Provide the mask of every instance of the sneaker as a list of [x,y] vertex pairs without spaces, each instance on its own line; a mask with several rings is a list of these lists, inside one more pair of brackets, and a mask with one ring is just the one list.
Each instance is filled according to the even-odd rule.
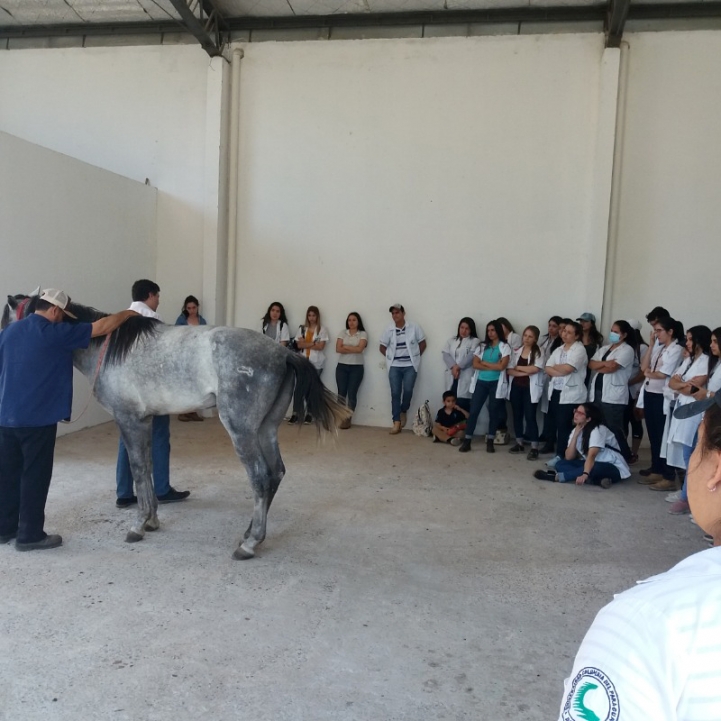
[[137,496],[134,495],[129,498],[116,498],[116,508],[127,508],[138,503]]
[[712,535],[710,534],[705,533],[704,535],[703,533],[703,539],[711,546],[715,545],[714,544],[714,540]]
[[693,516],[694,515],[689,515],[689,519],[694,525],[698,525],[698,524],[695,520]]
[[609,478],[603,478],[602,480],[601,478],[599,485],[604,489],[610,489],[612,485],[612,480]]
[[[637,479],[637,483],[643,485],[650,486],[660,482],[664,480],[661,474],[654,473],[644,477]],[[675,488],[675,485],[672,487]]]
[[297,414],[293,413],[289,419],[287,423],[292,425],[297,424],[298,420],[298,418]]
[[8,534],[0,535],[0,545],[9,543],[10,541],[15,539],[17,535],[17,532],[15,532]]
[[47,535],[41,540],[33,542],[23,543],[16,541],[15,547],[19,551],[46,550],[58,547],[62,545],[62,536],[55,534],[51,535]]
[[450,445],[455,446],[460,446],[462,442],[462,440],[458,438],[451,438],[449,442],[450,442]]
[[169,491],[167,493],[157,497],[158,503],[162,504],[182,501],[188,498],[190,491],[178,491],[171,486]]
[[470,438],[465,438],[462,442],[459,448],[459,452],[465,453],[471,451],[471,444],[472,442]]
[[533,475],[535,479],[556,482],[556,475],[554,472],[550,471],[536,470]]
[[313,419],[311,415],[309,414],[308,413],[305,417],[304,422],[305,425],[309,425],[313,423]]
[[510,433],[506,430],[497,430],[497,431],[493,440],[495,444],[500,445],[507,445],[510,441]]
[[663,479],[658,482],[648,486],[649,490],[656,491],[663,491],[665,492],[677,489],[675,481],[667,479]]
[[518,443],[516,443],[511,448],[510,447],[508,452],[512,454],[520,454],[525,452],[524,446]]
[[487,453],[495,453],[494,439],[490,438],[486,440],[486,449]]
[[680,498],[681,491],[676,491],[671,493],[670,493],[666,496],[664,500],[669,503],[673,503],[681,499]]
[[561,456],[555,456],[554,458],[548,461],[545,465],[550,469],[555,469],[557,463],[561,460]]
[[553,444],[545,443],[539,450],[539,454],[554,454],[555,456],[555,447]]
[[539,450],[537,449],[531,449],[527,455],[526,458],[530,461],[537,461],[539,456]]
[[688,502],[680,499],[675,502],[669,507],[668,512],[673,515],[684,515],[690,512],[690,507]]

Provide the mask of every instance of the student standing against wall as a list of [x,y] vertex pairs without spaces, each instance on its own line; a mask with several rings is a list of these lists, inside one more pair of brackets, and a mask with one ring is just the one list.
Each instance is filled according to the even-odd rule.
[[[357,312],[352,312],[347,316],[345,330],[338,335],[336,342],[336,352],[341,356],[336,368],[336,380],[339,398],[346,402],[351,411],[355,410],[357,403],[357,396],[364,374],[364,351],[367,345],[368,339],[361,317]],[[340,428],[348,430],[351,426],[351,417],[341,421]]]
[[426,348],[426,342],[424,332],[420,326],[405,319],[405,309],[399,302],[388,308],[393,320],[382,334],[379,348],[380,352],[386,359],[391,395],[393,425],[390,434],[395,435],[400,433],[407,421],[407,415],[412,399],[413,391],[422,356]]
[[290,338],[288,323],[283,305],[278,302],[272,302],[262,320],[262,330],[263,334],[278,343],[284,346],[289,346]]
[[629,382],[629,402],[626,409],[624,431],[627,438],[629,425],[631,430],[631,457],[628,463],[632,464],[638,462],[638,453],[644,434],[641,408],[637,412],[636,403],[645,378],[641,367],[641,361],[648,347],[640,333],[641,323],[635,319],[628,319],[627,322],[633,331],[636,343],[634,350],[634,356],[632,373]]
[[471,396],[470,387],[473,376],[475,372],[472,366],[473,354],[480,342],[477,336],[476,325],[473,319],[469,317],[465,317],[460,320],[456,335],[449,339],[443,349],[442,354],[445,366],[445,389],[454,393],[457,405],[470,412],[470,400]]

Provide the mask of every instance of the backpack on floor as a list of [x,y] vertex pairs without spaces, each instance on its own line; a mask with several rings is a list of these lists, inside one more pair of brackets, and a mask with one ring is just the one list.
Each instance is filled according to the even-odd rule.
[[413,433],[420,437],[429,437],[432,435],[433,425],[433,421],[428,400],[418,408],[412,427]]

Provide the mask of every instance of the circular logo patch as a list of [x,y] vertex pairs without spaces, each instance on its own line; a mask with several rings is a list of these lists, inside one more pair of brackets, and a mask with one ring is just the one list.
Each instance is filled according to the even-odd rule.
[[562,712],[562,721],[618,721],[620,714],[620,705],[615,686],[603,671],[594,667],[584,667],[574,678]]

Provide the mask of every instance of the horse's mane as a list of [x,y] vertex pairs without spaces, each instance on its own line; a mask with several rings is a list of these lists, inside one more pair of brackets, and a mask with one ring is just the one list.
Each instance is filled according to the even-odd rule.
[[[123,363],[136,344],[144,340],[155,336],[159,326],[163,324],[156,319],[142,316],[130,318],[112,333],[106,352],[104,363],[108,365],[119,365]],[[78,317],[76,321],[69,322],[85,322],[92,323],[109,315],[94,308],[71,302],[67,309]],[[106,339],[104,335],[92,339],[91,345],[102,345]]]

